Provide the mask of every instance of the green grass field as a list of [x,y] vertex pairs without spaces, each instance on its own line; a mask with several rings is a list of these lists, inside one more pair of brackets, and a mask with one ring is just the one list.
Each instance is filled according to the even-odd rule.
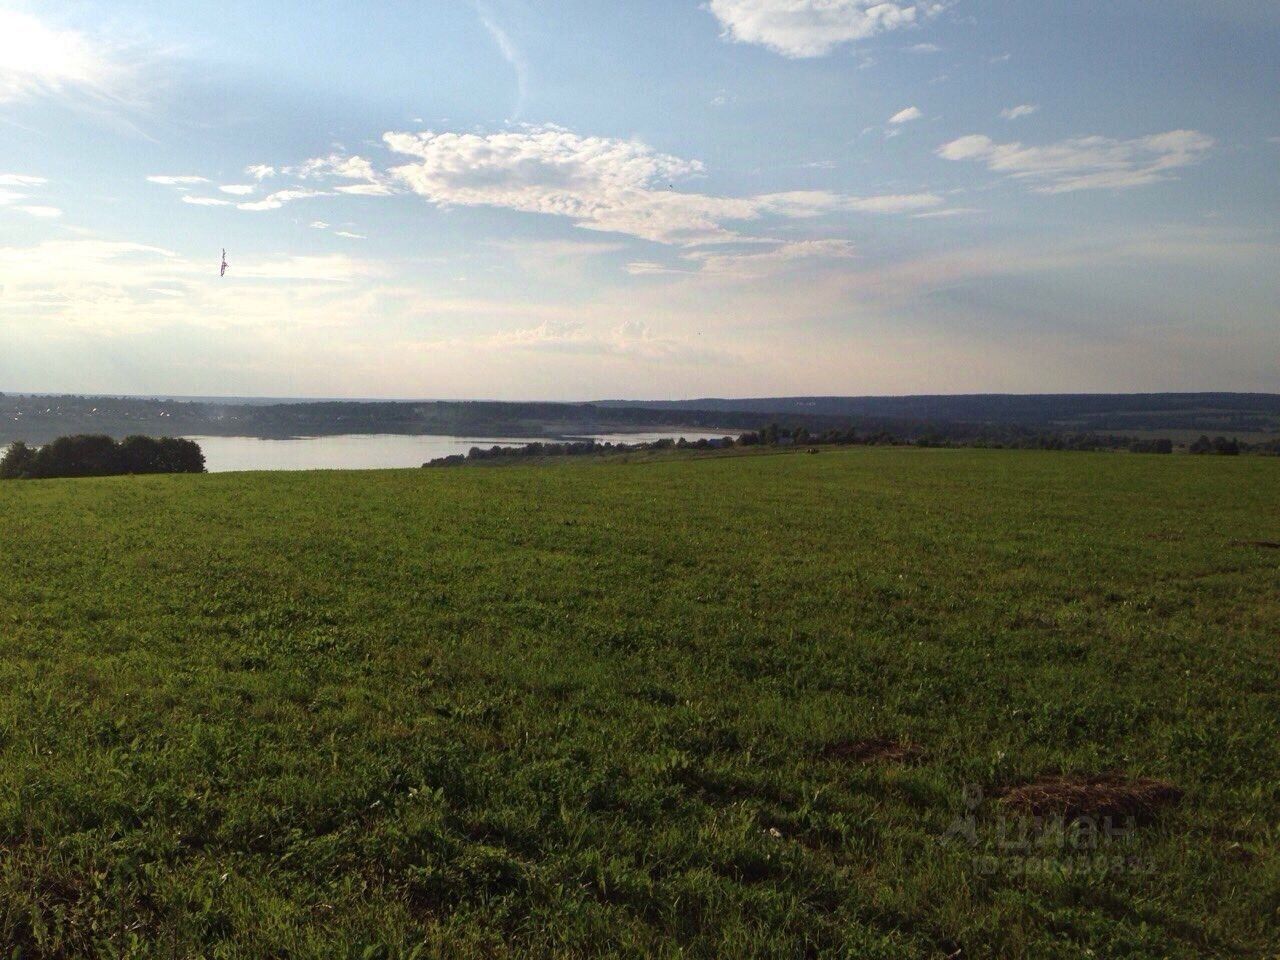
[[[1143,957],[1270,956],[1280,942],[1280,551],[1244,541],[1280,540],[1280,463],[1277,459],[863,448],[795,455],[566,463],[543,467],[10,482],[0,488],[0,941],[19,956],[296,957],[564,956]],[[1120,836],[1035,831],[1023,848],[1001,791],[1054,773],[1076,778],[1105,773],[1161,780],[1185,793]]]

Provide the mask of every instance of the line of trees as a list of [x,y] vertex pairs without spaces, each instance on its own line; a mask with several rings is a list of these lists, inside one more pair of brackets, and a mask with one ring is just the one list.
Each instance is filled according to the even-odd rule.
[[1210,454],[1236,456],[1241,453],[1241,444],[1237,439],[1228,440],[1220,435],[1211,440],[1206,435],[1202,435],[1188,446],[1188,451],[1193,454]]
[[0,461],[0,479],[34,479],[168,473],[203,473],[206,469],[204,456],[197,442],[181,438],[165,437],[130,436],[119,442],[106,435],[78,435],[61,437],[38,448],[29,447],[21,441],[13,443]]
[[[992,426],[982,433],[961,439],[935,433],[926,433],[910,437],[883,430],[860,432],[852,428],[811,431],[806,426],[784,426],[772,423],[760,429],[717,440],[665,440],[633,444],[584,441],[554,443],[536,442],[521,446],[473,447],[467,455],[454,455],[433,460],[423,466],[455,466],[470,462],[611,453],[629,453],[668,449],[718,449],[728,447],[854,445],[911,445],[923,447],[962,447],[1090,451],[1125,450],[1135,453],[1172,454],[1174,443],[1169,438],[1143,439],[1109,434],[1049,432],[1006,426]],[[1280,451],[1277,444],[1251,445],[1235,440],[1201,438],[1188,446],[1190,454],[1236,455],[1244,452],[1275,454]]]

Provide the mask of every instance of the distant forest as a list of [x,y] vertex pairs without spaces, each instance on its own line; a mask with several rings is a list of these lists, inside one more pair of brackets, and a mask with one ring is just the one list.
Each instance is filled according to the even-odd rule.
[[862,435],[888,434],[903,441],[959,442],[1017,446],[1042,445],[1042,437],[1091,435],[1114,437],[1114,446],[1166,432],[1187,445],[1200,434],[1246,439],[1263,447],[1280,443],[1280,394],[1201,393],[1195,394],[761,398],[740,400],[604,401],[589,403],[528,403],[472,401],[374,402],[361,401],[265,402],[0,394],[0,444],[21,440],[38,445],[68,434],[200,436],[243,436],[271,438],[349,434],[434,434],[458,436],[503,436],[565,442],[588,434],[677,429],[739,433],[773,420],[787,430],[805,429],[811,435],[853,430]]
[[1280,394],[1218,393],[979,395],[930,395],[891,397],[793,397],[733,399],[706,398],[677,401],[599,401],[601,406],[629,409],[641,408],[669,412],[685,410],[783,415],[818,415],[838,418],[1004,425],[1076,432],[1191,431],[1232,434],[1280,434]]

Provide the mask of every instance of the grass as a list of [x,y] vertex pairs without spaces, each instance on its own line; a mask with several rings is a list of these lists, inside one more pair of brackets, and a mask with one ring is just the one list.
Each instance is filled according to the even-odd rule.
[[[454,470],[120,478],[0,484],[0,940],[18,956],[295,957],[700,956],[1015,957],[1259,957],[1280,949],[1280,552],[1246,545],[1280,538],[1280,460],[864,448],[799,455]],[[1181,797],[1115,834],[1030,827],[1033,846],[1021,848],[1005,795],[1044,779],[1168,784]]]

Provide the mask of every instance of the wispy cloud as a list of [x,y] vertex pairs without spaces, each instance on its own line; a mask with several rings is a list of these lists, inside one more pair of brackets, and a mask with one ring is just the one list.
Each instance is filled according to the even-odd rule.
[[1014,120],[1029,116],[1035,113],[1040,109],[1038,105],[1034,104],[1022,104],[1009,108],[1003,109],[1000,114],[1003,119],[1010,120]]
[[1026,146],[1017,142],[1001,144],[984,135],[968,135],[945,144],[936,151],[943,159],[984,163],[990,171],[1030,183],[1036,192],[1054,194],[1090,189],[1125,189],[1171,179],[1173,172],[1199,162],[1215,144],[1212,138],[1193,130],[1177,130],[1130,140],[1118,140],[1097,136],[1070,139],[1043,146]]
[[61,209],[53,206],[43,205],[22,205],[15,208],[31,216],[44,219],[52,219],[61,217],[64,213]]
[[21,188],[33,188],[43,186],[47,184],[47,179],[42,177],[16,174],[0,174],[0,188],[14,187]]
[[285,189],[270,194],[261,200],[236,203],[237,209],[245,211],[258,212],[276,210],[291,202],[329,195],[327,192],[307,189]]
[[922,118],[924,113],[917,107],[911,106],[900,111],[889,118],[888,123],[892,125],[901,125]]
[[121,68],[112,62],[103,50],[82,33],[52,27],[30,15],[10,10],[0,10],[0,103],[34,96],[74,92],[102,96],[110,94],[120,80]]
[[523,53],[496,19],[488,3],[477,0],[476,10],[482,24],[515,74],[517,90],[517,95],[510,119],[515,120],[520,119],[528,96],[530,72],[528,62]]
[[159,185],[185,188],[210,182],[206,177],[191,175],[153,175],[146,178],[148,182]]

